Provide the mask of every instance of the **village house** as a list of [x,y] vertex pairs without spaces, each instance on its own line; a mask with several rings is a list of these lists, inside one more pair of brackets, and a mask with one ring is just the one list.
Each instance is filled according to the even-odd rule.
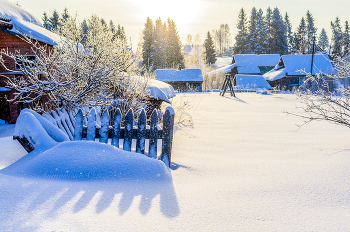
[[303,85],[306,76],[311,73],[311,63],[312,65],[312,75],[314,76],[318,74],[326,78],[327,80],[327,75],[335,75],[336,73],[330,60],[328,55],[324,54],[306,55],[300,55],[285,55],[281,56],[280,60],[273,70],[263,75],[263,76],[268,82],[272,87],[283,90],[292,90],[302,85]]
[[[6,0],[0,0],[1,7],[0,10],[0,50],[7,50],[11,53],[16,53],[20,56],[24,56],[27,60],[36,60],[31,49],[31,45],[24,41],[21,37],[26,36],[44,45],[51,46],[57,45],[57,41],[59,41],[59,36],[45,29],[37,18],[25,10]],[[21,110],[24,106],[21,104],[10,103],[6,100],[13,98],[15,93],[14,90],[7,88],[7,78],[17,78],[23,75],[19,67],[20,64],[14,60],[5,56],[2,56],[4,63],[7,68],[0,66],[0,119],[14,124]]]
[[175,91],[184,92],[191,91],[202,92],[203,75],[201,69],[185,69],[181,70],[171,69],[157,69],[155,73],[156,76],[155,76],[157,80],[168,83],[169,84],[173,87]]

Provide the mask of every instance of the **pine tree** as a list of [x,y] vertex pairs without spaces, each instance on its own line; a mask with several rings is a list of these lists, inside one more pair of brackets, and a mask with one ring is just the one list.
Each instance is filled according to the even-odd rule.
[[306,53],[311,54],[312,52],[313,41],[317,31],[317,29],[314,24],[314,19],[308,9],[306,16],[306,30],[307,34],[306,43]]
[[292,26],[289,19],[289,17],[287,11],[284,18],[284,22],[286,29],[286,35],[288,51],[287,52],[288,54],[292,52],[293,52],[293,39]]
[[165,59],[166,61],[165,52],[164,53],[165,46],[166,28],[164,28],[164,24],[160,18],[158,18],[155,22],[155,27],[153,31],[151,49],[151,58],[154,63],[153,64],[153,68],[154,70],[164,68],[166,67]]
[[50,23],[52,27],[51,30],[55,30],[61,25],[60,20],[61,22],[60,16],[56,10],[54,10],[52,15],[49,20]]
[[182,46],[179,35],[178,34],[177,28],[174,22],[174,21],[169,18],[168,17],[167,24],[166,45],[166,50],[165,48],[166,56],[166,67],[169,68],[173,68],[177,69],[180,68],[184,68],[184,58],[181,52],[182,50]]
[[297,52],[299,52],[301,54],[306,54],[307,48],[307,36],[306,25],[304,17],[302,17],[301,21],[297,30],[297,35],[296,42]]
[[66,7],[65,7],[63,12],[61,16],[61,19],[62,23],[65,23],[70,16]]
[[238,32],[235,38],[236,42],[234,50],[235,53],[238,54],[246,53],[248,49],[247,38],[248,29],[247,24],[247,20],[246,15],[243,8],[241,8],[240,13],[239,11],[237,26]]
[[345,27],[343,35],[343,56],[348,56],[350,53],[350,34],[348,21],[345,22]]
[[209,31],[207,32],[207,36],[204,42],[205,52],[204,51],[205,59],[205,63],[209,65],[210,67],[210,65],[215,63],[217,59],[216,56],[215,50],[214,43]]
[[250,19],[249,23],[248,32],[248,42],[247,40],[248,49],[247,53],[255,54],[257,51],[258,36],[257,25],[257,12],[255,7],[253,7],[251,11]]
[[257,38],[256,53],[259,54],[266,53],[265,49],[266,45],[266,38],[265,23],[262,9],[259,9],[259,10],[256,15],[256,28]]
[[336,19],[333,24],[333,22],[331,22],[332,36],[332,54],[334,55],[341,56],[342,54],[342,31],[340,23],[340,20],[337,16]]
[[281,16],[278,8],[276,6],[273,11],[271,28],[272,36],[272,40],[270,50],[271,48],[271,53],[276,54],[280,54],[282,55],[287,54],[288,50],[286,35],[286,29],[284,23],[284,22]]
[[46,12],[44,12],[43,15],[42,19],[44,28],[48,30],[51,30],[52,26],[50,23],[50,21],[48,17]]
[[143,59],[142,64],[148,69],[152,67],[152,63],[153,63],[150,57],[151,53],[152,38],[153,32],[153,24],[152,20],[148,17],[147,18],[144,29],[142,32],[143,37],[142,56]]
[[320,33],[318,38],[318,42],[317,43],[320,48],[325,51],[329,48],[329,42],[327,34],[324,28],[323,27]]
[[269,6],[266,12],[265,22],[266,38],[266,44],[265,51],[268,55],[269,54],[271,53],[271,49],[273,41],[272,23],[272,18],[273,14],[271,9]]

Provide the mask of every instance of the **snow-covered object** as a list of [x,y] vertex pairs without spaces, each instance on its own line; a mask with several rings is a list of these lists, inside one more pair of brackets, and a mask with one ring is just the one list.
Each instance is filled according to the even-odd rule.
[[0,87],[0,92],[6,92],[11,91],[11,89],[4,87]]
[[0,0],[0,17],[7,20],[9,24],[13,25],[13,28],[8,31],[20,35],[24,35],[28,37],[50,45],[58,45],[58,41],[60,41],[60,37],[58,35],[51,32],[45,29],[37,18],[30,13],[7,0]]
[[[48,120],[39,114],[29,109],[23,109],[20,114],[20,115],[17,120],[15,130],[14,136],[23,137],[24,135],[28,135],[32,137],[33,137],[32,133],[35,134],[37,133],[46,134],[52,139],[57,142],[69,141],[69,139],[67,135],[61,130],[54,125]],[[36,140],[40,140],[40,138],[36,138]],[[26,133],[29,132],[29,134]],[[30,122],[33,121],[32,123]]]
[[157,100],[162,100],[166,102],[171,103],[169,99],[175,97],[176,95],[172,86],[164,82],[153,79],[150,79],[148,82],[148,88],[152,97],[153,98]]
[[[285,55],[280,58],[281,59],[280,63],[282,66],[276,65],[274,69],[267,73],[262,76],[267,80],[272,81],[280,79],[284,77],[293,75],[300,76],[305,76],[306,74],[311,72],[311,65],[312,55],[310,54],[308,55]],[[313,60],[313,75],[318,74],[337,74],[333,67],[329,59],[328,55],[322,54],[315,54]]]
[[232,63],[232,58],[231,56],[229,57],[217,57],[217,61],[211,66],[214,70],[217,69],[227,66],[231,65]]
[[200,69],[185,69],[181,70],[171,69],[157,69],[155,74],[157,80],[165,82],[203,82],[203,77],[202,70]]
[[8,174],[18,176],[24,176],[37,178],[79,180],[92,180],[145,181],[160,181],[171,180],[171,174],[169,170],[163,162],[158,160],[149,158],[141,154],[133,152],[128,152],[107,144],[84,141],[72,141],[61,143],[54,147],[40,154],[30,158],[27,162],[19,162],[18,166],[16,163],[8,168],[1,171],[4,174]]
[[273,67],[278,63],[280,56],[279,54],[263,54],[259,55],[251,54],[240,54],[232,56],[234,57],[234,59],[235,63],[224,66],[214,70],[208,73],[208,77],[211,77],[217,75],[231,72],[232,69],[236,67],[239,74],[260,74],[261,72],[262,71],[258,68],[261,67]]
[[5,120],[0,119],[0,125],[5,125]]
[[237,76],[236,74],[237,86],[238,87],[244,89],[248,88],[249,89],[273,89],[261,75],[242,75],[238,74]]

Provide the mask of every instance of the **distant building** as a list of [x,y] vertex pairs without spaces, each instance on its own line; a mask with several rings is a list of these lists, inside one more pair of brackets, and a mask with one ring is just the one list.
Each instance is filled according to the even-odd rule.
[[171,69],[159,69],[155,71],[156,78],[157,80],[165,82],[169,84],[173,87],[175,91],[183,92],[192,91],[201,92],[202,90],[203,77],[202,70],[200,69],[185,69],[181,70]]
[[[280,89],[288,90],[292,90],[293,88],[301,86],[304,83],[306,75],[311,73],[311,69],[312,55],[311,54],[307,55],[282,55],[278,63],[273,70],[263,75],[263,76],[269,83],[273,87]],[[315,54],[313,60],[312,76],[318,74],[324,76],[337,74],[333,67],[328,56],[324,54]]]
[[[37,18],[28,12],[9,1],[5,0],[0,0],[0,50],[5,49],[12,53],[18,52],[19,55],[24,56],[28,59],[36,60],[36,59],[31,49],[31,45],[20,38],[24,35],[44,45],[48,45],[48,47],[56,45],[59,40],[59,36],[45,29]],[[0,118],[8,122],[15,123],[18,116],[21,110],[24,106],[21,104],[8,103],[5,99],[14,98],[15,91],[5,87],[7,79],[1,75],[5,75],[10,78],[16,78],[23,75],[17,63],[13,60],[3,55],[4,63],[11,71],[6,70],[4,67],[0,66]]]
[[251,54],[240,54],[236,55],[233,55],[232,64],[220,68],[212,71],[208,73],[208,77],[215,75],[229,73],[235,68],[235,73],[247,75],[262,75],[269,71],[273,69],[278,62],[280,58],[280,54],[263,54],[259,55]]

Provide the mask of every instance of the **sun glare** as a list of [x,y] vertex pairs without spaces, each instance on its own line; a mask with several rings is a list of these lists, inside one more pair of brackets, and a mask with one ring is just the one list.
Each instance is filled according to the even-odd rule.
[[177,26],[178,30],[182,30],[186,29],[186,25],[196,20],[197,15],[198,16],[201,5],[201,0],[190,0],[192,1],[184,0],[171,1],[159,0],[154,0],[144,1],[132,0],[136,7],[140,8],[142,13],[141,13],[140,17],[143,17],[145,22],[147,17],[149,17],[154,21],[160,17],[164,22],[169,18],[174,20],[174,21]]

